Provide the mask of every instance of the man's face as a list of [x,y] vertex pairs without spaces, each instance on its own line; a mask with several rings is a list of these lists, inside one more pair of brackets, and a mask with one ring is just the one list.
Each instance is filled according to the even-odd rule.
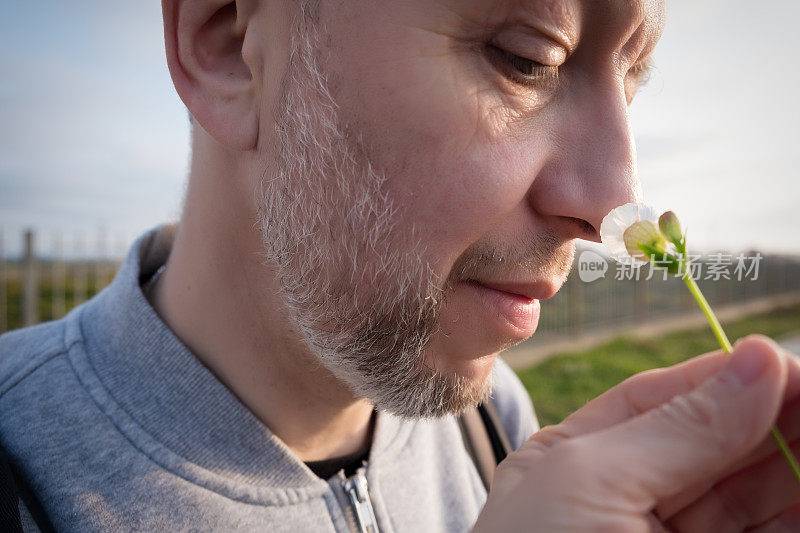
[[[372,400],[377,406],[405,416],[435,416],[460,411],[485,398],[491,385],[490,370],[497,352],[532,335],[538,319],[538,300],[555,294],[571,266],[574,238],[596,239],[602,216],[616,205],[637,199],[638,187],[627,109],[643,71],[641,65],[660,35],[663,13],[661,5],[557,1],[415,0],[396,1],[350,0],[309,6],[296,17],[279,92],[264,91],[262,121],[259,150],[260,217],[268,260],[276,264],[282,291],[294,319],[313,353],[358,395]],[[264,83],[274,85],[277,75],[267,66]]]

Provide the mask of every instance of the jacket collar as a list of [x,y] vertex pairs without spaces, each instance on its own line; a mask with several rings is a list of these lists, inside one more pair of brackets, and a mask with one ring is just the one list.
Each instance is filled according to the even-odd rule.
[[[135,241],[112,283],[83,307],[79,320],[88,365],[113,402],[158,445],[165,447],[180,458],[195,465],[216,480],[226,483],[245,483],[259,487],[287,489],[305,487],[323,490],[325,485],[221,382],[192,354],[159,317],[144,296],[141,286],[167,260],[177,226],[164,224],[148,231]],[[390,460],[406,441],[415,423],[378,410],[369,462],[374,465]]]

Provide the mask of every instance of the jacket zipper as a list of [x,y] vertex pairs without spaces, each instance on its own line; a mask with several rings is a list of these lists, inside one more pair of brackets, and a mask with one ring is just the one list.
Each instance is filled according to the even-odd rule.
[[377,523],[368,490],[367,480],[361,468],[352,476],[344,480],[343,487],[348,496],[359,533],[379,533]]

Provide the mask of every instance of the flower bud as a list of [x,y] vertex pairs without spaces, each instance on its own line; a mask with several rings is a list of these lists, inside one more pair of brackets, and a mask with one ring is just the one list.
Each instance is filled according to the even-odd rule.
[[634,258],[646,262],[650,260],[649,255],[642,250],[639,245],[643,245],[647,247],[660,252],[664,252],[666,247],[666,241],[664,237],[656,223],[650,220],[642,220],[628,227],[623,234],[623,239],[627,252]]
[[666,211],[658,218],[658,225],[663,235],[677,247],[680,249],[682,240],[682,231],[677,217],[673,211]]

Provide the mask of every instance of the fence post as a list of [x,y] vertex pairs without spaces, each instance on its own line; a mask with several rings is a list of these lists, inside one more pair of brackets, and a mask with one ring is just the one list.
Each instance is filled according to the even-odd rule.
[[73,261],[73,297],[72,306],[76,307],[84,302],[87,298],[89,273],[83,234],[79,233],[76,237],[74,244],[75,257]]
[[106,245],[107,237],[105,228],[101,226],[98,230],[96,238],[96,258],[94,262],[94,294],[98,293],[107,283],[107,274],[108,270],[107,265],[107,249]]
[[569,307],[568,311],[569,331],[572,336],[577,336],[582,331],[583,311],[584,302],[582,281],[577,276],[573,276],[568,287],[569,291]]
[[634,284],[634,307],[633,305],[635,320],[641,320],[647,317],[648,311],[647,285],[646,280],[640,279],[638,272],[633,282]]
[[4,234],[2,230],[0,230],[0,333],[7,331],[7,299],[6,290],[7,285],[6,264],[4,241]]
[[33,230],[27,229],[24,235],[24,276],[23,299],[23,325],[28,326],[35,325],[38,321],[38,286],[37,267],[35,253],[35,236]]
[[52,278],[51,282],[52,286],[52,318],[57,319],[62,318],[66,312],[66,266],[63,247],[62,236],[60,232],[54,236],[53,245]]

